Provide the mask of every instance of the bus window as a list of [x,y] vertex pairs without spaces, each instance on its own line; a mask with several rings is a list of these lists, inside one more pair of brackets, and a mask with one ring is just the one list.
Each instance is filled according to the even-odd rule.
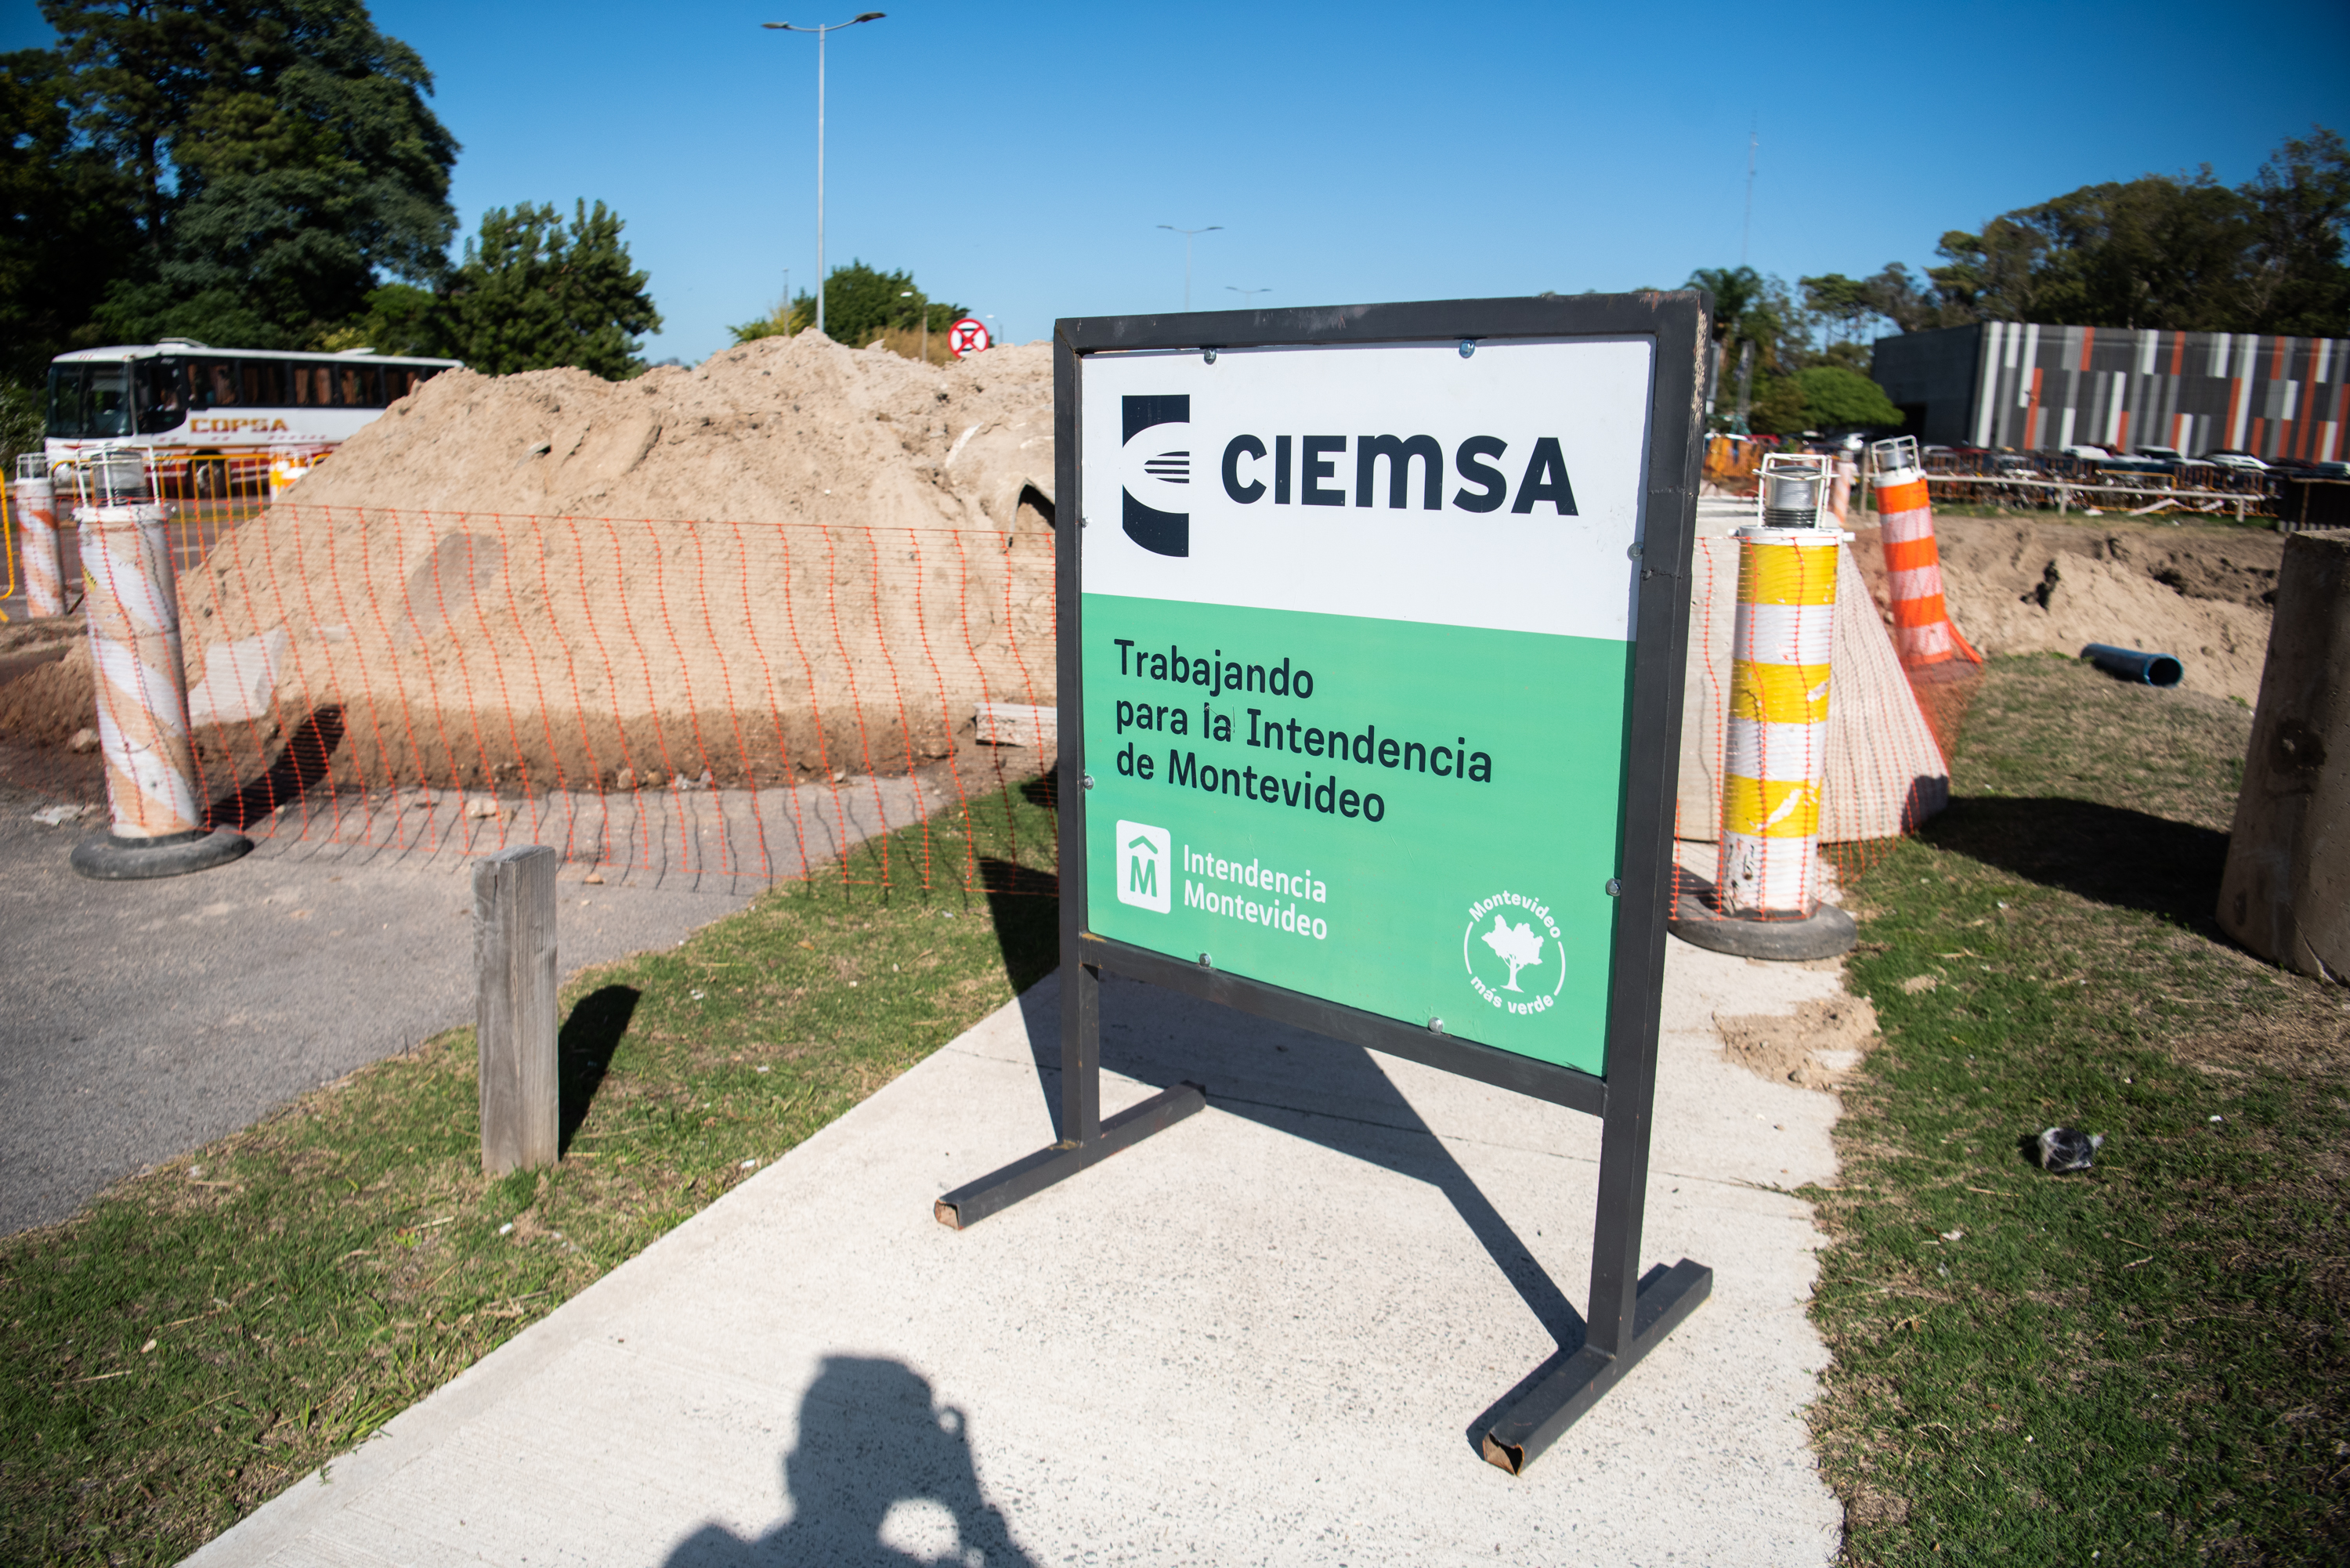
[[289,361],[287,368],[293,385],[292,405],[307,407],[328,407],[333,405],[333,369],[328,366]]
[[78,439],[82,433],[82,407],[87,367],[79,363],[51,366],[49,375],[49,393],[47,426],[48,435],[61,439]]
[[120,362],[91,364],[84,410],[85,436],[99,438],[119,437],[130,433],[130,413],[127,366]]
[[237,362],[233,360],[210,360],[202,365],[202,374],[207,392],[205,407],[229,407],[238,405],[241,401],[237,381]]
[[246,359],[239,362],[246,404],[262,407],[284,406],[286,396],[285,387],[285,368],[280,362],[270,360]]
[[344,368],[341,374],[342,407],[379,409],[384,406],[379,368],[372,366],[353,366]]
[[168,360],[145,360],[131,364],[138,411],[138,429],[141,434],[159,434],[174,429],[185,421],[188,411],[178,362]]

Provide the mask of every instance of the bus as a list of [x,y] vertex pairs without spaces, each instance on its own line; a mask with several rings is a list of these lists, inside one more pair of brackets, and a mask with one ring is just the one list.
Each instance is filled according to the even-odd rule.
[[71,464],[100,447],[145,448],[156,479],[185,494],[210,497],[263,485],[272,462],[283,458],[306,463],[332,450],[429,378],[462,364],[454,359],[382,355],[364,347],[330,354],[218,348],[188,338],[166,338],[156,344],[91,348],[57,356],[49,368],[45,454],[50,470]]

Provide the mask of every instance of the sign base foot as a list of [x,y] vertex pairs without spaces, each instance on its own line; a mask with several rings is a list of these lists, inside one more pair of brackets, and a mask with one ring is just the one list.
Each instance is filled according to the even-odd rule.
[[1660,1272],[1638,1291],[1630,1342],[1620,1355],[1587,1345],[1575,1351],[1499,1417],[1482,1438],[1480,1449],[1486,1460],[1515,1476],[1527,1467],[1710,1294],[1713,1275],[1710,1268],[1685,1259]]
[[933,1217],[949,1228],[960,1230],[1114,1155],[1204,1107],[1204,1086],[1184,1081],[1102,1121],[1099,1136],[1089,1143],[1065,1142],[1039,1151],[937,1199]]

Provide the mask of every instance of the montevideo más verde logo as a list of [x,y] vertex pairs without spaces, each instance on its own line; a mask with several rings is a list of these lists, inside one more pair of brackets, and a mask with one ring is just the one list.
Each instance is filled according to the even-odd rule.
[[1555,1005],[1565,976],[1563,934],[1549,907],[1538,899],[1505,890],[1471,904],[1462,940],[1462,955],[1472,988],[1492,1006],[1519,1015],[1539,1014]]
[[1123,443],[1118,465],[1123,490],[1123,531],[1142,548],[1163,556],[1183,557],[1189,555],[1190,491],[1190,399],[1188,395],[1123,396]]

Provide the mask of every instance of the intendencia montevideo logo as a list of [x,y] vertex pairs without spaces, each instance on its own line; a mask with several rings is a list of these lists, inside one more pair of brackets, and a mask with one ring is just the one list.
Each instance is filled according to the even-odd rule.
[[[1467,435],[1453,447],[1448,466],[1446,446],[1433,434],[1240,434],[1224,442],[1218,469],[1222,496],[1238,505],[1442,510],[1569,517],[1579,515],[1561,440],[1548,434],[1520,444],[1492,434]],[[1122,398],[1122,444],[1119,460],[1124,533],[1144,549],[1167,556],[1188,557],[1194,501],[1191,400],[1189,395],[1128,395]],[[1461,482],[1447,500],[1446,489],[1454,477]]]
[[1463,959],[1473,988],[1490,1005],[1521,1015],[1538,1014],[1555,1005],[1565,974],[1562,933],[1547,905],[1515,892],[1503,891],[1471,905],[1462,940]]

